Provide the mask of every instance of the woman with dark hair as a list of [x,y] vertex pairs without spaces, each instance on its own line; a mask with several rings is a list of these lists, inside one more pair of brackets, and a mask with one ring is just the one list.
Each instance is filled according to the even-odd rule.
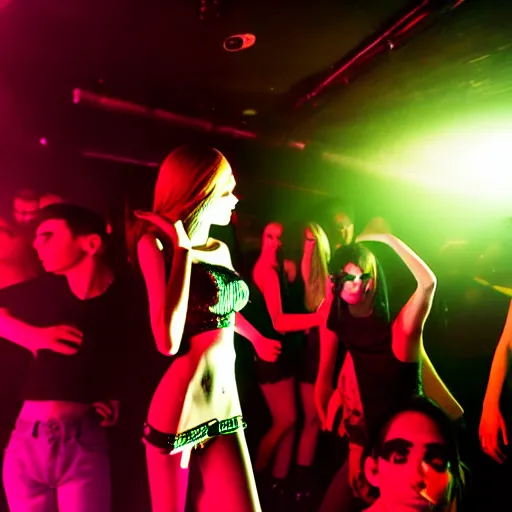
[[[282,252],[283,225],[277,222],[271,222],[264,228],[260,255],[253,269],[252,276],[251,305],[247,312],[254,324],[262,334],[270,338],[279,340],[281,344],[280,350],[272,359],[259,356],[256,361],[256,372],[259,385],[269,409],[272,419],[272,425],[259,444],[255,467],[257,472],[262,473],[273,460],[271,472],[270,493],[269,500],[273,500],[283,493],[292,461],[296,420],[296,390],[295,386],[296,358],[300,345],[300,339],[294,334],[303,332],[319,325],[322,319],[322,313],[318,308],[323,299],[313,308],[313,312],[304,312],[304,304],[300,308],[302,312],[297,313],[294,285],[297,279],[297,268],[293,261],[283,259]],[[304,294],[299,299],[303,300]]]
[[377,495],[375,502],[368,508],[368,512],[403,511],[417,512],[430,511],[446,512],[455,508],[455,504],[461,499],[464,482],[464,469],[459,456],[457,438],[451,420],[442,409],[426,397],[414,397],[407,403],[392,412],[371,435],[362,458],[365,478],[372,487],[372,493]]
[[186,506],[189,475],[189,458],[194,458],[202,476],[202,495],[190,494],[199,510],[221,510],[259,511],[260,507],[244,434],[244,428],[234,371],[234,330],[258,346],[269,346],[273,351],[276,343],[263,337],[238,313],[248,301],[249,288],[232,267],[229,250],[225,244],[209,237],[210,225],[229,225],[232,211],[238,201],[234,194],[235,180],[229,163],[221,153],[214,148],[182,146],[171,152],[161,166],[155,188],[153,212],[149,213],[137,212],[140,222],[137,247],[138,259],[147,286],[151,324],[157,348],[164,354],[174,358],[153,395],[144,432],[153,512],[183,512]]
[[[357,239],[357,243],[342,247],[336,252],[330,265],[334,284],[330,297],[330,313],[326,324],[321,326],[321,345],[319,373],[315,388],[316,404],[325,428],[331,428],[338,409],[344,404],[341,431],[349,440],[349,454],[347,460],[330,487],[322,508],[322,512],[338,508],[341,501],[347,510],[354,506],[353,495],[364,498],[365,490],[358,487],[361,472],[360,456],[373,426],[379,424],[388,412],[425,388],[426,394],[436,397],[452,417],[460,417],[462,410],[437,375],[423,349],[422,331],[430,310],[436,286],[436,278],[426,264],[406,245],[388,232],[384,222],[377,218]],[[375,255],[360,242],[382,242],[394,250],[415,277],[417,284],[416,290],[394,320],[390,321],[385,280]],[[332,380],[339,342],[343,343],[347,353],[337,382],[344,385],[332,393]],[[348,483],[352,492],[347,489]]]

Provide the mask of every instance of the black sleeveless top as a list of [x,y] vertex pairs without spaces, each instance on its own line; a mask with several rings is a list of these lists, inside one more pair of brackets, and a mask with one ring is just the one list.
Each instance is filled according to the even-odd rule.
[[352,357],[363,409],[364,420],[367,433],[378,427],[385,417],[394,409],[409,400],[411,396],[422,392],[419,362],[407,363],[399,361],[392,351],[392,340],[391,325],[388,320],[374,311],[369,317],[355,317],[350,314],[347,306],[339,300],[335,300],[332,305],[327,324],[328,329],[334,332]]
[[[283,340],[283,335],[275,330],[273,324],[271,317],[266,305],[264,295],[255,283],[251,278],[250,287],[250,301],[244,311],[244,315],[251,324],[265,337],[276,340]],[[281,268],[277,270],[279,280],[283,310],[286,303],[286,288],[284,272]]]

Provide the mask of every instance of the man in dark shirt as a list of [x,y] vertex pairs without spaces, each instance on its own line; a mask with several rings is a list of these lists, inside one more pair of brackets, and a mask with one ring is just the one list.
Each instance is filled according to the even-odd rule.
[[102,261],[107,237],[104,219],[92,211],[69,204],[54,204],[42,210],[38,218],[34,246],[44,267],[48,274],[21,285],[26,299],[0,311],[0,336],[28,349],[35,356],[28,371],[21,394],[23,404],[5,454],[3,473],[4,483],[11,512],[79,512],[83,511],[108,512],[111,508],[110,465],[105,427],[116,423],[123,390],[123,365],[126,340],[132,333],[127,332],[129,311],[124,307],[130,297],[130,291],[122,280],[115,279],[112,270]]

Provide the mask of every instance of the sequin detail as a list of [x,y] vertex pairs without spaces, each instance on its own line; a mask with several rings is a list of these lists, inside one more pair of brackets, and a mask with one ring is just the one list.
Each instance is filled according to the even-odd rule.
[[203,262],[193,263],[192,269],[190,287],[188,308],[185,326],[185,336],[191,336],[208,331],[233,326],[235,321],[235,313],[241,310],[249,300],[249,289],[238,273],[223,266]]
[[210,439],[217,436],[231,434],[246,428],[246,424],[241,415],[223,420],[214,419],[186,431],[176,434],[166,434],[155,429],[146,422],[144,426],[144,439],[151,444],[171,454],[177,453],[187,446],[196,447]]

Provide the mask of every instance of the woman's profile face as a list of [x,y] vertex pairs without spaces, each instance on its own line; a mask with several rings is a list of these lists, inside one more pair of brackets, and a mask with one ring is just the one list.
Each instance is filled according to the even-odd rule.
[[446,444],[435,422],[423,413],[415,411],[408,411],[398,415],[393,419],[385,438],[378,450],[378,457],[373,472],[369,475],[367,464],[365,466],[367,477],[373,485],[379,488],[380,497],[386,509],[400,511],[425,511],[433,509],[431,505],[446,502],[452,481]]
[[233,174],[230,166],[228,162],[224,160],[225,169],[219,179],[218,188],[215,193],[215,196],[205,212],[206,220],[211,224],[222,226],[226,226],[230,223],[233,210],[238,202],[238,198],[234,194],[234,190],[236,185],[236,181]]
[[351,305],[356,305],[364,302],[368,294],[373,290],[374,280],[370,272],[365,272],[356,264],[351,262],[344,266],[342,275],[343,282],[340,294],[342,300]]

